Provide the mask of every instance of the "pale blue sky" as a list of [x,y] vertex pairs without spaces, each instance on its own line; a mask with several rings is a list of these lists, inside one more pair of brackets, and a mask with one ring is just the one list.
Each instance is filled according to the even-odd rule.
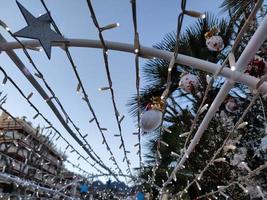
[[[31,51],[31,55],[48,82],[52,87],[63,104],[69,114],[84,134],[89,134],[88,141],[102,159],[108,165],[112,164],[108,161],[109,156],[102,142],[101,136],[94,123],[89,124],[88,122],[91,116],[85,104],[81,99],[81,95],[76,93],[77,82],[71,67],[64,52],[58,48],[52,48],[52,59],[48,60],[44,52],[37,52]],[[123,151],[118,149],[120,144],[119,139],[113,136],[118,130],[115,120],[109,91],[99,92],[97,88],[107,86],[107,81],[103,62],[102,51],[94,49],[71,48],[71,52],[73,56],[90,99],[102,127],[108,128],[106,134],[107,140],[111,147],[121,168],[125,171],[126,165],[122,162],[123,156]],[[131,134],[136,130],[134,120],[129,116],[126,104],[128,100],[135,92],[135,76],[134,55],[126,53],[110,51],[109,54],[110,68],[118,107],[120,112],[126,116],[122,124],[124,138],[127,149],[131,151],[129,157],[132,163],[132,167],[138,166],[137,148],[133,147],[137,142],[137,137]],[[163,38],[166,33],[176,30],[177,15],[179,14],[180,1],[174,0],[137,0],[138,27],[141,45],[149,47],[158,42]],[[48,8],[50,9],[53,17],[64,36],[71,38],[98,39],[96,29],[92,23],[86,2],[86,0],[46,0]],[[131,8],[130,0],[96,0],[92,1],[100,25],[105,25],[116,22],[121,23],[119,28],[107,31],[104,34],[105,39],[120,42],[132,43],[133,39],[133,32]],[[68,135],[44,101],[17,68],[3,52],[0,56],[0,64],[8,73],[21,87],[26,94],[34,91],[34,95],[31,99],[37,106],[62,133],[67,138],[76,146],[77,145]],[[8,94],[8,100],[5,106],[14,116],[25,116],[36,125],[39,123],[42,125],[46,124],[41,120],[31,120],[35,113],[10,84],[6,84],[5,86],[1,86],[1,90]],[[27,25],[16,4],[15,0],[1,0],[0,15],[0,19],[6,22],[13,33]],[[218,7],[222,1],[212,0],[198,1],[200,0],[188,0],[187,8],[191,10],[204,11],[209,11],[215,14],[219,13]],[[20,0],[20,3],[26,7],[33,15],[37,16],[45,12],[39,0]],[[75,163],[80,162],[81,167],[90,172],[95,172],[90,167],[81,160],[77,161],[77,156],[69,155],[69,160]],[[16,50],[18,54],[33,74],[35,72],[24,55],[20,50]],[[185,17],[184,27],[189,24],[194,22],[195,18]],[[60,140],[57,144],[58,149],[65,150],[66,144]],[[13,40],[0,28],[1,33],[10,41]],[[145,61],[141,60],[141,67]],[[85,156],[87,155],[81,150]],[[1,73],[0,78],[3,77]]]

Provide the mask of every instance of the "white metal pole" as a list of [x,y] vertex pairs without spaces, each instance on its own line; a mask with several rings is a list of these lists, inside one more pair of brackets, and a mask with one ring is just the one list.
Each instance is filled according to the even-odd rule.
[[[195,68],[201,70],[214,74],[221,65],[213,63],[203,60],[188,56],[179,54],[176,60],[176,64],[177,63]],[[166,61],[170,61],[174,53],[166,51],[153,48],[145,47],[141,46],[140,51],[140,56],[144,58],[158,58],[166,60]],[[101,42],[97,40],[77,39],[66,39],[68,42],[68,46],[73,47],[98,48],[102,48]],[[259,79],[243,73],[239,72],[235,72],[235,81],[241,83],[255,89],[257,83],[258,83]],[[116,42],[106,41],[107,49],[125,52],[134,53],[134,46],[130,44]],[[0,50],[5,51],[22,48],[18,42],[5,42],[0,43]],[[40,43],[36,40],[21,41],[27,47],[40,47]],[[228,68],[224,68],[220,74],[222,76],[228,78],[232,78],[233,72]],[[267,83],[265,83],[260,87],[259,91],[263,93],[267,93]],[[62,47],[62,43],[52,43],[53,46],[57,46]]]
[[[188,157],[195,148],[195,147],[198,143],[204,132],[207,128],[209,123],[229,92],[232,88],[234,85],[236,76],[232,76],[232,80],[227,80],[223,85],[218,94],[214,100],[205,116],[196,133],[182,158],[176,166],[172,173],[170,177],[164,184],[165,187],[172,179],[178,170],[182,168],[184,164]],[[250,40],[248,44],[241,55],[236,64],[236,69],[242,71],[243,71],[251,59],[256,53],[260,47],[267,38],[267,15],[266,15],[263,21]]]

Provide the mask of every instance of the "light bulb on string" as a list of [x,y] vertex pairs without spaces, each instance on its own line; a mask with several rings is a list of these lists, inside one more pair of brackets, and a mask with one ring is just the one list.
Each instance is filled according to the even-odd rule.
[[3,78],[2,85],[5,85],[7,83],[8,77],[6,76]]
[[186,15],[197,18],[205,19],[206,18],[206,14],[204,13],[199,12],[190,10],[185,10],[183,13]]
[[110,24],[100,28],[101,31],[103,31],[115,28],[119,27],[121,25],[118,23],[113,23],[111,24]]
[[238,184],[241,189],[246,193],[250,192],[243,186],[244,185],[239,184]]
[[190,133],[191,132],[186,132],[181,134],[180,133],[179,137],[185,137],[189,135]]
[[234,65],[230,67],[231,71],[236,71],[236,65],[235,67]]
[[238,129],[244,128],[247,124],[248,126],[248,122],[244,122],[240,124],[239,124],[237,128]]
[[1,19],[0,22],[0,26],[2,26],[6,31],[10,31],[10,29]]
[[110,90],[110,87],[103,87],[98,89],[99,91],[103,91]]

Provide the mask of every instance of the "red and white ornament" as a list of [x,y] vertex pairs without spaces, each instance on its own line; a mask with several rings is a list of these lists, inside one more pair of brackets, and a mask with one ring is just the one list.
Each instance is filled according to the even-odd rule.
[[224,43],[222,37],[217,34],[221,31],[218,28],[214,27],[212,27],[209,31],[205,33],[206,44],[207,48],[211,51],[217,51],[215,52],[221,51],[224,47]]
[[224,48],[224,44],[223,40],[221,36],[217,36],[217,35],[215,36],[211,36],[210,38],[206,39],[206,44],[207,48],[211,51],[216,51],[216,52],[220,51]]
[[200,82],[197,76],[192,74],[186,73],[188,74],[184,74],[181,78],[179,83],[179,87],[185,91],[189,93],[193,93],[192,92],[197,90],[200,85]]

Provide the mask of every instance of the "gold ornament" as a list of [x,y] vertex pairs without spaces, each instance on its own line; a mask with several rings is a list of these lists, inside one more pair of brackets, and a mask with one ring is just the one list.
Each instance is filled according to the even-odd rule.
[[210,29],[211,30],[205,33],[205,38],[206,40],[210,38],[215,35],[217,35],[220,31],[218,28],[214,27],[213,27]]
[[151,108],[155,110],[158,110],[162,112],[164,111],[164,105],[165,105],[163,100],[159,97],[152,97],[152,103]]

